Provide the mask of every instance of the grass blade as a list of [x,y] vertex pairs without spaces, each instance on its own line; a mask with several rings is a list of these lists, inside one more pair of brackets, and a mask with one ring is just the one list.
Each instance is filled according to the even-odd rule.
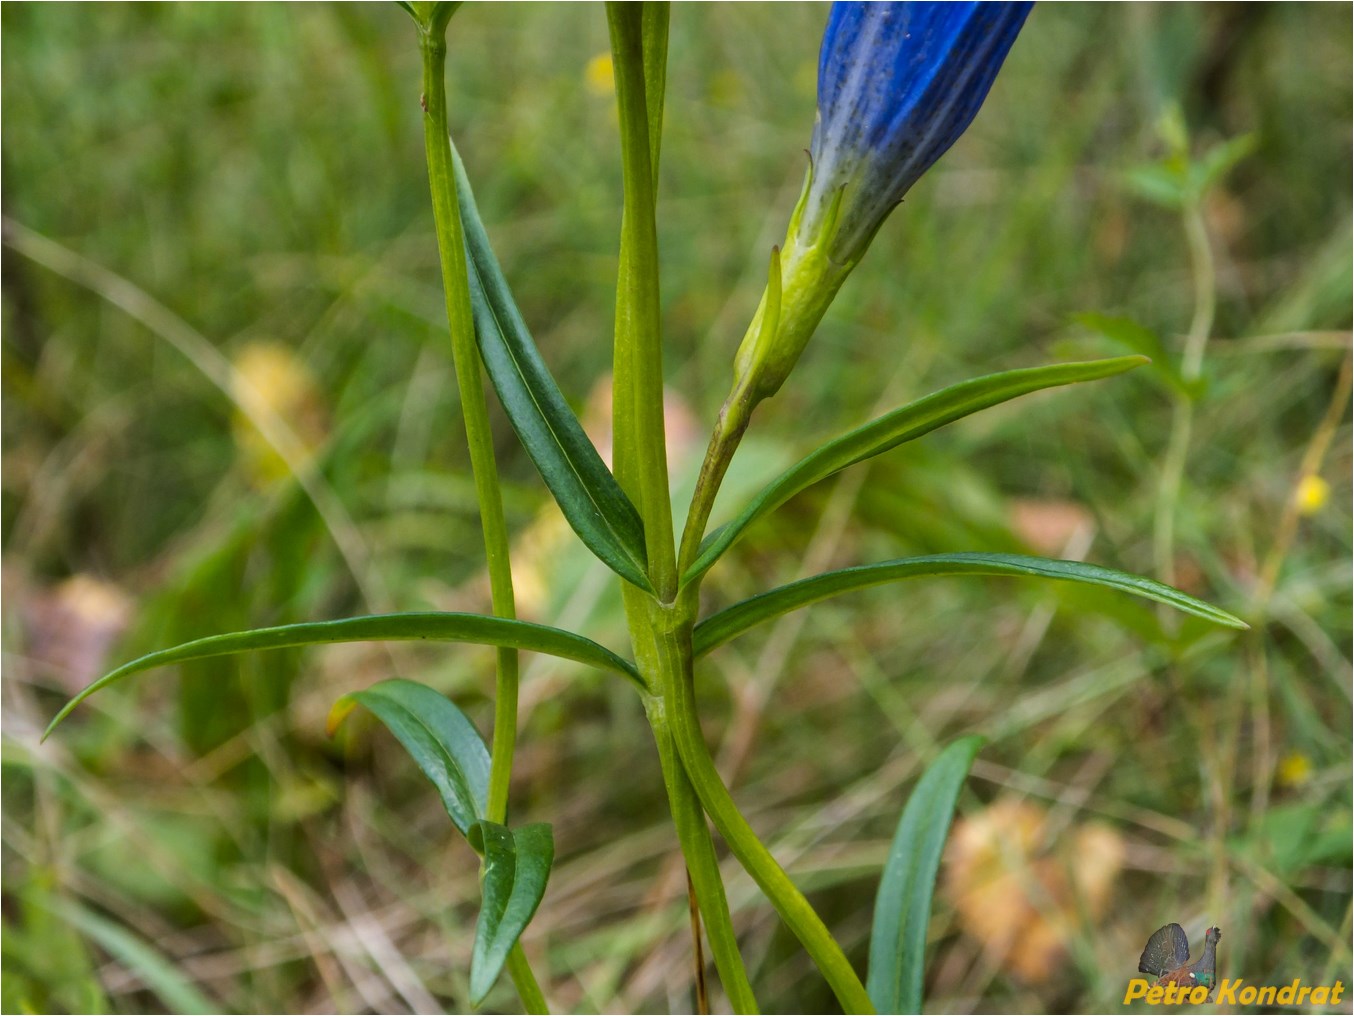
[[438,792],[449,816],[461,833],[469,838],[470,830],[486,813],[491,758],[478,731],[452,701],[442,694],[420,683],[398,678],[383,681],[364,690],[346,695],[335,703],[328,726],[329,734],[358,703],[374,713],[400,742]]
[[413,612],[368,616],[257,629],[207,637],[145,655],[122,666],[95,681],[64,706],[44,731],[44,739],[80,703],[91,695],[131,675],[166,664],[249,651],[341,642],[424,640],[503,646],[549,654],[621,674],[642,690],[648,690],[634,666],[601,645],[573,633],[535,623],[464,613],[442,612]]
[[868,587],[918,577],[956,575],[1030,576],[1091,584],[1153,600],[1220,625],[1241,629],[1249,627],[1244,621],[1227,612],[1154,580],[1083,562],[1057,560],[1025,555],[990,553],[961,553],[907,558],[833,571],[782,586],[738,603],[702,621],[694,630],[694,651],[698,657],[739,636],[761,622],[830,597]]
[[621,577],[650,592],[643,526],[638,512],[606,466],[561,393],[531,337],[497,261],[477,209],[462,162],[453,147],[453,162],[468,256],[469,276],[477,340],[486,370],[515,431],[572,528],[591,551]]
[[797,463],[762,490],[736,518],[704,539],[698,557],[681,577],[684,585],[698,579],[751,525],[802,490],[851,465],[884,452],[976,412],[1038,390],[1109,377],[1150,362],[1143,356],[1131,356],[1073,363],[1008,371],[956,384],[910,404],[827,443]]
[[145,986],[163,1002],[167,1011],[184,1014],[214,1013],[222,1011],[220,1005],[211,1001],[163,954],[125,927],[73,902],[53,899],[47,904],[52,911],[84,934],[141,979]]
[[928,767],[909,798],[898,825],[882,875],[876,902],[870,944],[867,990],[878,1013],[921,1013],[926,935],[936,877],[958,794],[983,740],[974,735],[954,742]]
[[482,902],[472,954],[470,985],[472,1004],[479,1005],[493,986],[510,952],[534,915],[544,893],[554,853],[552,830],[548,824],[532,824],[515,831],[485,820],[474,829],[483,849]]

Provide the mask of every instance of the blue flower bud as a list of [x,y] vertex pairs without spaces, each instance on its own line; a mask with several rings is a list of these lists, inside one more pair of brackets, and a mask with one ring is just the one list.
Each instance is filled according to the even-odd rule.
[[809,176],[772,272],[780,271],[761,306],[735,359],[736,391],[752,405],[779,389],[845,278],[859,261],[881,224],[914,183],[961,135],[977,114],[1033,3],[963,2],[835,2],[831,10],[820,53],[817,114],[811,147]]
[[813,238],[821,229],[830,228],[829,255],[836,262],[857,262],[882,222],[921,175],[954,143],[975,118],[1033,3],[965,2],[838,2],[833,5],[820,53],[817,117],[811,146],[812,176],[798,225],[800,234]]

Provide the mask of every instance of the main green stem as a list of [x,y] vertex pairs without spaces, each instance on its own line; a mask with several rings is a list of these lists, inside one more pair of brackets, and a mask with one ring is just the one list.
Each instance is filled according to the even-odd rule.
[[[626,583],[622,595],[638,665],[652,687],[660,689],[664,668],[652,618],[676,596],[677,574],[664,432],[661,331],[655,213],[656,171],[660,142],[667,31],[666,4],[607,4],[621,126],[624,197],[617,294],[614,363],[614,465],[617,479],[638,505],[644,524],[650,577],[658,601]],[[710,831],[675,747],[665,698],[660,693],[646,698],[646,712],[653,731],[676,830],[719,975],[736,1013],[756,1013],[758,1009],[737,944]]]
[[704,808],[739,861],[757,883],[817,965],[847,1013],[869,1013],[874,1011],[870,996],[842,950],[815,911],[749,825],[723,783],[704,740],[695,703],[691,634],[696,612],[696,589],[689,587],[672,608],[656,608],[653,626],[668,718],[683,766]]
[[[445,95],[445,18],[420,28],[425,147],[452,349],[484,538],[493,610],[497,617],[515,618],[515,608],[507,529],[474,330],[463,234],[452,170]],[[515,649],[501,648],[497,652],[497,670],[490,774],[486,817],[492,822],[505,823],[516,735],[519,663]],[[510,954],[506,965],[528,1013],[548,1013],[546,1001],[519,943]]]
[[[654,132],[658,118],[646,101],[646,88],[662,78],[645,60],[644,6],[609,2],[607,7],[617,88],[625,186],[617,307],[614,396],[616,478],[637,500],[644,521],[651,582],[658,596],[651,599],[632,587],[624,588],[627,616],[640,671],[661,696],[647,702],[680,839],[722,980],[736,1007],[747,983],[735,942],[706,824],[689,797],[692,789],[736,855],[804,945],[848,1012],[873,1012],[869,996],[835,940],[744,819],[721,782],[701,734],[694,701],[691,636],[696,614],[696,586],[690,585],[679,598],[663,426],[661,330],[658,309],[658,262],[654,215],[653,158],[658,149]],[[698,541],[717,489],[746,423],[746,408],[738,398],[720,421],[724,442],[707,459],[698,496],[698,524],[687,527],[682,556],[689,557],[691,539]],[[669,739],[682,766],[673,766]]]

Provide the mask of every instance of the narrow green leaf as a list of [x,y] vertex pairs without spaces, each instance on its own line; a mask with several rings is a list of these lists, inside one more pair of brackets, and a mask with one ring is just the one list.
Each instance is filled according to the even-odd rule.
[[544,894],[554,853],[552,832],[549,824],[531,824],[514,831],[496,823],[482,821],[475,827],[472,842],[483,851],[482,887],[483,901],[477,924],[472,956],[470,987],[472,1004],[479,1005],[495,983],[512,948],[533,917]]
[[983,739],[974,735],[959,740],[947,747],[925,772],[909,798],[898,825],[882,875],[875,906],[870,946],[867,991],[878,1013],[921,1013],[926,935],[936,877],[958,795]]
[[476,336],[487,372],[514,429],[572,528],[591,551],[621,577],[647,591],[653,591],[648,579],[644,529],[638,512],[616,481],[565,400],[541,356],[514,301],[483,226],[463,164],[453,146],[453,164],[466,241]]
[[146,655],[121,666],[91,684],[64,706],[47,728],[44,738],[79,704],[94,693],[136,673],[167,664],[243,652],[341,642],[426,640],[503,646],[549,654],[621,674],[642,690],[647,690],[635,667],[603,646],[573,633],[529,622],[454,612],[416,612],[368,616],[257,629],[207,637]]
[[1083,562],[1057,560],[1025,555],[990,553],[961,553],[907,558],[833,571],[789,584],[739,602],[697,624],[693,636],[693,650],[698,657],[744,633],[761,622],[830,597],[856,590],[915,577],[956,575],[1030,576],[1092,584],[1153,600],[1220,625],[1245,630],[1247,623],[1227,612],[1154,580]]
[[1079,363],[1071,363],[1010,371],[986,376],[951,386],[877,419],[826,444],[797,463],[763,489],[734,520],[714,532],[703,541],[699,555],[682,577],[684,586],[698,578],[757,520],[764,517],[798,492],[844,468],[881,453],[986,408],[1038,390],[1109,377],[1148,363],[1145,357],[1130,356]]
[[164,1002],[167,1011],[188,1014],[221,1012],[221,1006],[211,1001],[162,953],[123,926],[71,901],[53,898],[44,903],[49,909],[84,934],[141,979],[145,986]]
[[471,829],[486,813],[490,768],[490,756],[478,731],[450,699],[425,685],[394,677],[344,697],[335,705],[335,712],[346,716],[345,703],[357,703],[371,711],[401,743],[424,774],[435,786],[449,816],[461,833],[469,838]]

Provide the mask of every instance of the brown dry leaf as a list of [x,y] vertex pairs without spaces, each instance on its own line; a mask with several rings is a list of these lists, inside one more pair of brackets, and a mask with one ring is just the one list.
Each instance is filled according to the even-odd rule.
[[1122,835],[1104,823],[1088,822],[1066,828],[1053,845],[1047,845],[1048,812],[1028,800],[999,800],[980,813],[957,820],[947,849],[944,894],[953,902],[961,928],[981,943],[991,960],[1031,985],[1048,981],[1065,955],[1071,937],[1083,933],[1082,920],[1093,922],[1104,915],[1126,856]]
[[1035,552],[1048,556],[1061,555],[1080,536],[1092,534],[1095,529],[1094,517],[1086,507],[1074,501],[1050,499],[1014,499],[1010,506],[1010,524],[1014,533]]

